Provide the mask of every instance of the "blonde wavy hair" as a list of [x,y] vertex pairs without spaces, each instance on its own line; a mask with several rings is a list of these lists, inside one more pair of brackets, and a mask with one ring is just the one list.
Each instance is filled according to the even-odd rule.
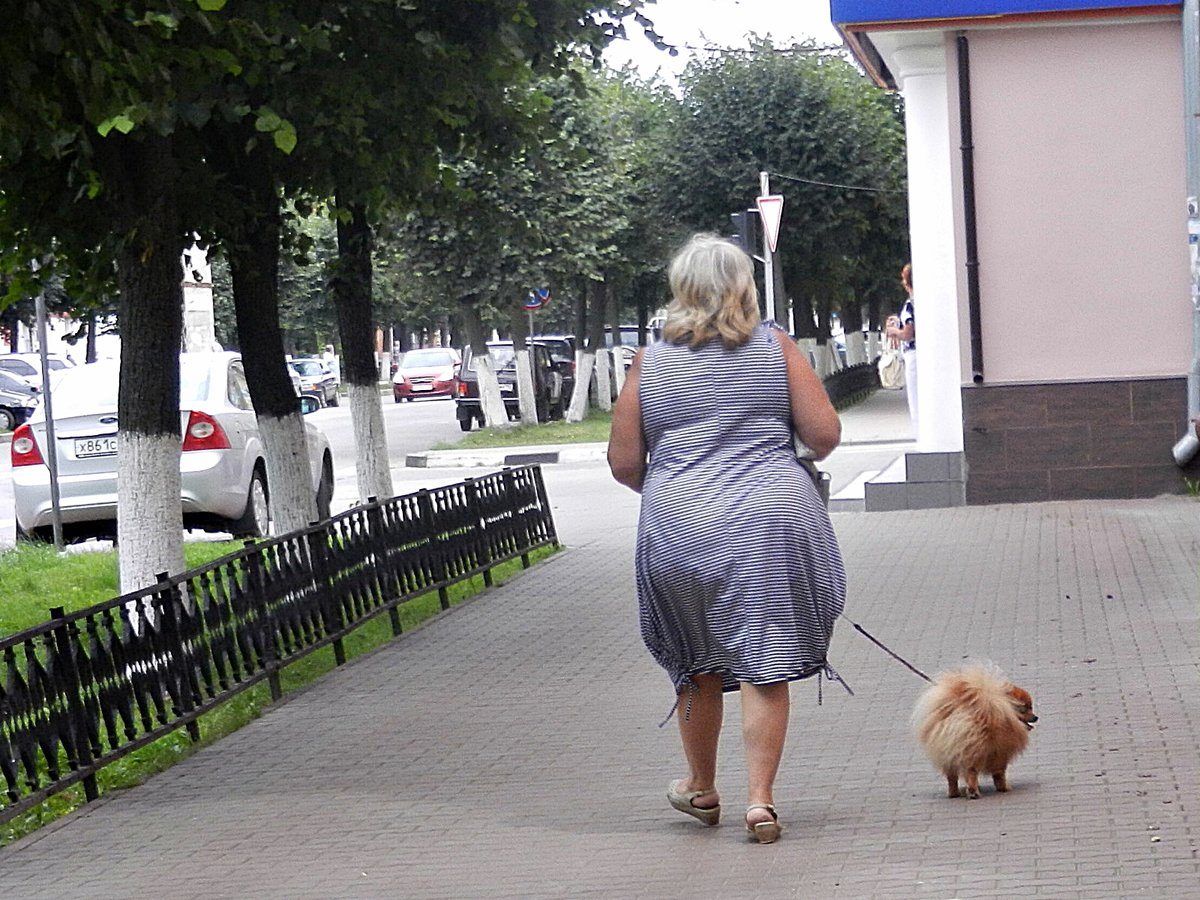
[[712,234],[696,234],[678,251],[670,264],[669,281],[673,298],[668,306],[663,335],[671,343],[686,343],[694,349],[717,336],[728,350],[747,343],[760,321],[757,290],[754,280],[753,264],[749,256],[732,242]]

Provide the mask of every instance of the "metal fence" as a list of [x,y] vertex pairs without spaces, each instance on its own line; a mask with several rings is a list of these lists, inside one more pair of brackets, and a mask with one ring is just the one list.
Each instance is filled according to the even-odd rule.
[[834,407],[841,410],[861,400],[880,387],[879,374],[875,362],[865,362],[839,370],[824,379],[824,385]]
[[88,801],[98,797],[96,773],[106,765],[182,727],[197,741],[199,717],[265,679],[275,700],[280,696],[280,669],[322,647],[332,644],[338,665],[345,661],[343,638],[369,619],[387,613],[394,634],[401,633],[400,604],[436,591],[443,609],[449,607],[448,587],[478,574],[490,586],[493,566],[519,557],[528,568],[530,551],[558,543],[540,467],[526,466],[361,506],[309,528],[245,547],[207,565],[160,581],[155,585],[70,614],[53,608],[51,621],[0,640],[0,823],[81,781]]

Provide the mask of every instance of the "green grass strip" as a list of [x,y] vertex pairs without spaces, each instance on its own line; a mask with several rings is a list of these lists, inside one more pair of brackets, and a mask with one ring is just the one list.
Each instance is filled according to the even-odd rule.
[[582,422],[574,423],[561,420],[532,425],[518,425],[502,428],[485,428],[466,434],[460,442],[438,444],[434,450],[461,449],[472,449],[552,444],[590,443],[597,442],[607,443],[611,426],[611,412],[591,411]]

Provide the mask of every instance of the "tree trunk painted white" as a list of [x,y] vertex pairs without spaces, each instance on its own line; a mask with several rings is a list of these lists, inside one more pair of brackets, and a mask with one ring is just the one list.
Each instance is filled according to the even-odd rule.
[[284,417],[275,417],[259,414],[257,419],[263,444],[267,473],[267,487],[273,534],[281,534],[305,527],[318,519],[313,473],[309,462],[306,433],[302,416],[298,412]]
[[566,417],[567,422],[581,422],[586,418],[589,406],[589,394],[595,360],[595,354],[586,350],[577,352],[576,377],[570,402]]
[[867,352],[868,360],[876,360],[880,355],[882,346],[880,332],[873,330],[868,333],[867,346]]
[[504,402],[502,398],[498,380],[490,351],[473,357],[473,362],[476,371],[482,410],[484,414],[486,426],[496,428],[505,428],[510,426]]
[[834,370],[832,355],[828,344],[822,345],[814,342],[812,350],[812,355],[814,362],[814,369],[819,377],[824,378],[829,376]]
[[181,443],[179,434],[150,435],[122,429],[117,462],[118,478],[118,504],[117,537],[120,593],[126,593],[156,584],[156,573],[178,574],[185,570],[182,537],[183,527],[181,501],[180,451]]
[[866,346],[866,342],[862,331],[857,329],[856,331],[845,334],[847,365],[852,366],[864,363],[868,361]]
[[356,450],[356,471],[359,500],[364,501],[371,497],[386,499],[395,495],[390,469],[390,455],[382,413],[382,396],[376,386],[361,385],[350,383],[349,395]]
[[816,352],[816,342],[815,338],[797,338],[796,344],[813,366],[815,371],[817,367]]
[[516,351],[515,356],[519,410],[522,424],[535,424],[539,422],[536,406],[537,401],[532,372],[531,353],[527,347]]
[[615,380],[616,394],[619,396],[624,387],[626,376],[626,370],[624,364],[624,355],[622,351],[617,350],[613,350],[611,354],[613,370],[613,375]]
[[597,350],[595,364],[595,376],[597,396],[597,407],[601,410],[607,412],[612,410],[611,383],[611,369],[612,353],[606,349]]

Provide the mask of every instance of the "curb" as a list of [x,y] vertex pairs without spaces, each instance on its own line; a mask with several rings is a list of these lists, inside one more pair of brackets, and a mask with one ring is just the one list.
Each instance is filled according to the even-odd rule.
[[449,450],[420,452],[406,455],[405,466],[413,468],[520,466],[518,465],[603,461],[606,457],[607,445],[602,443],[551,445],[517,447],[481,448],[473,450]]

